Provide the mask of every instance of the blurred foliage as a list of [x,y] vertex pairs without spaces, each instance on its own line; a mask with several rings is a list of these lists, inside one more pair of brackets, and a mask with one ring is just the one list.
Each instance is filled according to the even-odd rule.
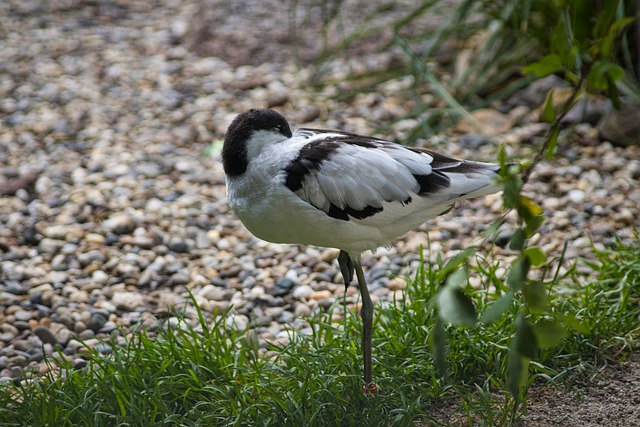
[[[338,97],[346,99],[362,92],[375,92],[388,80],[410,77],[413,82],[404,95],[414,101],[414,107],[398,120],[417,117],[421,123],[406,142],[411,143],[420,137],[435,133],[468,115],[467,111],[488,106],[496,101],[505,100],[538,78],[554,73],[582,90],[606,95],[615,105],[619,105],[621,93],[640,100],[640,46],[637,35],[637,2],[628,0],[468,0],[456,2],[422,0],[413,10],[395,21],[392,30],[395,35],[390,41],[379,45],[379,51],[399,51],[404,61],[392,61],[388,67],[350,74],[348,89],[339,91]],[[389,28],[375,25],[375,17],[387,10],[382,6],[339,44],[326,47],[323,59],[330,58],[363,39],[383,39]],[[424,28],[419,25],[431,14],[444,17],[440,25]],[[341,84],[344,79],[333,81],[319,73],[318,83],[323,84]],[[452,8],[450,13],[443,14],[442,8]],[[331,19],[341,19],[338,12]]]

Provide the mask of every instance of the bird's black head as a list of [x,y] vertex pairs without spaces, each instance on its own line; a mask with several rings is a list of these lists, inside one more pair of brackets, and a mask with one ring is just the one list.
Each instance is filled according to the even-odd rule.
[[237,176],[243,174],[246,170],[248,164],[247,151],[247,143],[251,136],[257,131],[264,130],[277,132],[288,138],[292,137],[292,133],[288,123],[284,117],[276,111],[269,109],[250,109],[238,115],[232,122],[227,130],[221,155],[224,171],[227,176]]

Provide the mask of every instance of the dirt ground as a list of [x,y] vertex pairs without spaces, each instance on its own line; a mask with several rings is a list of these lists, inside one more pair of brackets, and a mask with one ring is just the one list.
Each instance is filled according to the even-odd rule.
[[528,412],[518,425],[525,426],[553,426],[576,427],[600,426],[615,427],[640,426],[640,354],[636,353],[627,361],[608,366],[587,385],[578,385],[568,390],[547,385],[540,385],[532,387],[529,392]]

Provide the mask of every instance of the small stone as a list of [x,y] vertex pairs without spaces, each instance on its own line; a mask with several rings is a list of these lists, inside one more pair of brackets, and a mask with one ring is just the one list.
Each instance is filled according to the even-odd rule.
[[73,332],[66,328],[62,328],[64,329],[61,329],[56,333],[55,338],[56,342],[60,343],[61,345],[66,346],[74,336]]
[[104,271],[100,270],[95,270],[92,274],[92,281],[98,284],[104,284],[109,280],[109,276]]
[[43,294],[47,292],[53,292],[54,290],[53,286],[49,283],[45,283],[38,286],[32,287],[34,288],[29,289],[28,293],[29,295],[38,294]]
[[113,295],[111,302],[119,309],[127,311],[133,311],[144,304],[145,299],[144,295],[138,293],[130,292],[118,292]]
[[95,348],[100,354],[111,354],[113,350],[112,351],[112,347],[108,345],[103,343],[100,343],[96,345]]
[[294,315],[297,317],[307,317],[312,314],[311,313],[311,308],[307,305],[303,303],[298,302],[295,306],[294,311]]
[[19,351],[26,352],[28,349],[33,347],[34,345],[30,340],[26,339],[17,339],[12,342],[12,343],[15,349]]
[[210,307],[210,309],[212,313],[219,313],[219,314],[224,312],[228,309],[231,304],[230,301],[223,301],[211,300],[209,301]]
[[35,318],[28,321],[29,322],[15,320],[14,325],[21,331],[26,331],[30,330],[39,324],[38,323],[38,322]]
[[55,336],[48,327],[42,326],[36,326],[31,332],[38,337],[43,343],[56,344],[57,340]]
[[627,208],[622,208],[618,213],[613,216],[616,221],[624,224],[633,225],[637,218],[636,218],[631,210]]
[[14,355],[16,356],[9,357],[8,362],[9,366],[15,366],[22,367],[26,366],[28,362],[28,358],[26,356],[22,355]]
[[75,358],[72,362],[72,367],[75,369],[81,369],[87,366],[89,362],[85,359],[81,358]]
[[95,332],[91,329],[87,328],[78,334],[78,338],[81,340],[85,341],[89,339],[91,339],[95,336]]
[[236,314],[231,314],[226,318],[225,323],[227,327],[234,328],[238,330],[246,330],[249,324],[249,320],[247,316],[239,314],[235,315]]
[[387,288],[391,291],[395,291],[402,290],[406,289],[407,284],[405,280],[403,279],[397,278],[393,278],[389,283]]
[[118,235],[127,234],[131,233],[135,229],[135,225],[132,218],[128,214],[120,213],[114,215],[103,222],[102,224],[104,228]]
[[296,286],[293,290],[292,295],[294,299],[303,299],[308,300],[314,292],[312,288],[308,285],[298,285],[300,286]]
[[44,355],[43,351],[39,348],[33,348],[27,352],[28,356],[28,362],[40,362],[44,359]]
[[456,126],[456,129],[460,132],[467,134],[472,133],[479,133],[486,136],[492,136],[501,134],[506,132],[512,128],[514,124],[513,118],[494,109],[490,108],[483,108],[472,111],[471,116],[476,120],[470,121],[461,120]]
[[586,248],[591,247],[591,239],[586,236],[582,236],[577,238],[572,242],[574,243],[570,246],[572,246],[579,249],[583,249]]
[[97,301],[93,304],[94,308],[98,308],[104,310],[109,313],[112,313],[116,312],[117,308],[115,305],[110,302],[106,300],[100,300],[98,301]]
[[584,191],[582,190],[577,189],[573,189],[568,192],[567,195],[568,198],[572,203],[577,204],[584,202],[586,195]]
[[73,326],[73,331],[77,334],[78,334],[86,330],[88,328],[87,327],[86,323],[80,320],[78,320]]
[[189,244],[191,243],[186,240],[182,239],[176,237],[172,238],[171,238],[167,244],[167,246],[171,251],[179,253],[188,253],[190,250],[191,245]]
[[8,323],[0,323],[0,332],[7,333],[9,333],[15,336],[19,335],[19,329],[13,325]]
[[321,290],[319,291],[315,291],[310,295],[310,299],[315,300],[323,300],[328,299],[333,297],[333,293],[331,291],[327,290]]
[[485,136],[480,134],[471,133],[469,134],[464,134],[459,138],[459,142],[462,147],[473,150],[477,149],[484,145],[490,144],[491,141]]
[[95,313],[91,315],[91,316],[88,323],[87,322],[87,327],[91,330],[95,332],[99,330],[106,324],[107,320],[104,316],[100,314]]
[[184,269],[182,269],[171,276],[171,283],[174,285],[184,285],[188,284],[191,280],[190,274],[188,270]]
[[209,300],[220,301],[225,299],[225,293],[226,295],[225,289],[209,284],[203,287],[197,294]]
[[459,233],[461,230],[461,226],[458,222],[452,221],[439,221],[438,223],[438,227],[443,230],[448,231],[455,234],[455,233]]
[[64,246],[66,242],[63,240],[59,240],[48,238],[43,238],[39,243],[38,248],[44,253],[54,253],[60,250]]
[[547,210],[554,211],[561,207],[561,202],[559,198],[555,197],[547,197],[542,200],[542,206]]
[[103,235],[96,233],[87,233],[84,238],[88,243],[96,245],[102,245],[104,244],[106,239]]
[[33,317],[33,313],[29,311],[23,310],[19,310],[14,313],[15,319],[21,321],[28,321],[32,319]]
[[7,343],[13,340],[16,336],[17,335],[10,333],[12,332],[0,332],[0,341]]
[[108,334],[117,329],[118,327],[116,323],[112,321],[107,321],[97,332],[99,333],[103,333]]

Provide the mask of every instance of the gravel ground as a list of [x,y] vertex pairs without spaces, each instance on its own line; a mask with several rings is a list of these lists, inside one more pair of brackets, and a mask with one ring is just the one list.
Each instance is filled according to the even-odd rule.
[[[218,154],[225,129],[236,114],[246,108],[271,106],[280,109],[294,125],[317,126],[371,134],[379,122],[391,123],[387,138],[401,139],[416,122],[399,120],[412,104],[401,92],[412,82],[402,79],[388,82],[378,94],[361,94],[347,104],[332,99],[342,86],[310,91],[305,86],[314,69],[285,61],[233,67],[222,58],[196,56],[181,43],[198,4],[194,1],[8,1],[0,4],[0,383],[48,369],[42,358],[59,348],[78,368],[85,365],[81,340],[105,354],[113,350],[98,338],[125,334],[138,324],[148,325],[150,333],[174,321],[174,308],[195,315],[187,296],[190,290],[207,316],[232,307],[227,321],[240,327],[253,326],[263,340],[286,340],[286,328],[305,327],[303,316],[330,306],[344,291],[333,249],[269,244],[252,237],[229,211],[225,201],[224,178]],[[525,193],[543,205],[549,218],[541,234],[531,240],[556,256],[568,240],[568,259],[591,255],[591,240],[601,249],[617,238],[632,239],[640,204],[640,149],[636,146],[622,148],[599,142],[595,126],[580,122],[566,140],[554,165],[540,164]],[[500,196],[491,196],[463,205],[365,259],[367,276],[375,300],[388,300],[405,288],[404,274],[415,270],[420,246],[431,240],[430,260],[439,253],[448,258],[467,245],[479,243],[484,228],[500,213]],[[502,107],[472,113],[484,126],[478,129],[464,124],[424,144],[448,154],[487,160],[495,159],[498,143],[506,142],[512,155],[530,158],[545,129],[532,105],[516,101]],[[327,69],[337,79],[349,70],[371,67],[366,57],[334,60]],[[502,247],[510,236],[507,230],[498,239],[495,255],[509,261],[513,255]],[[357,288],[348,288],[347,304],[357,303]]]

